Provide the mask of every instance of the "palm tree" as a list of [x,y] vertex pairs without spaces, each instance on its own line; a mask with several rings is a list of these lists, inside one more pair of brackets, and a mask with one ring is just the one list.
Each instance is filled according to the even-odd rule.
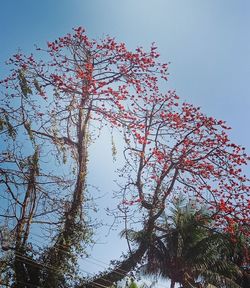
[[[245,236],[246,235],[242,233],[242,227],[238,227],[237,224],[235,228],[235,233],[233,237],[230,234],[226,235],[227,237],[227,248],[224,252],[224,254],[228,260],[233,262],[234,264],[238,266],[241,272],[241,275],[237,278],[236,282],[243,288],[249,288],[250,286],[250,238]],[[249,232],[249,226],[245,225],[244,229],[248,229],[248,233]]]
[[[207,214],[202,210],[195,210],[190,203],[183,206],[183,202],[179,201],[174,204],[171,216],[163,215],[162,220],[156,227],[155,231],[152,236],[152,239],[146,252],[146,263],[143,267],[143,272],[147,274],[158,274],[171,280],[171,288],[175,287],[175,283],[180,283],[183,288],[205,287],[209,284],[213,284],[217,287],[240,287],[235,280],[240,274],[240,269],[231,261],[220,255],[225,247],[224,243],[224,239],[220,234],[209,228],[211,220]],[[143,241],[142,237],[136,237],[134,232],[134,237],[138,242]]]

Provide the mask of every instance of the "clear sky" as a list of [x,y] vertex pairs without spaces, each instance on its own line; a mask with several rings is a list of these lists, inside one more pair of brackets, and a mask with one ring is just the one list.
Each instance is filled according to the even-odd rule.
[[[3,62],[16,52],[18,47],[28,53],[34,50],[34,44],[45,45],[47,40],[52,40],[71,31],[72,27],[81,26],[85,27],[89,36],[94,38],[108,34],[127,44],[131,48],[138,46],[150,47],[151,42],[156,42],[164,62],[171,61],[169,88],[175,88],[181,98],[201,107],[207,114],[227,121],[232,128],[231,137],[234,141],[245,146],[250,154],[250,135],[249,131],[250,113],[250,41],[249,33],[250,23],[250,0],[122,0],[1,0],[0,5],[0,77],[6,72]],[[108,162],[96,145],[95,156],[100,165],[94,169],[95,175],[90,173],[90,177],[98,177],[103,193],[109,193],[108,180],[112,173],[105,172]],[[96,257],[106,262],[120,253],[121,245],[114,241],[107,249],[100,245],[96,253]],[[87,263],[84,269],[88,270]]]

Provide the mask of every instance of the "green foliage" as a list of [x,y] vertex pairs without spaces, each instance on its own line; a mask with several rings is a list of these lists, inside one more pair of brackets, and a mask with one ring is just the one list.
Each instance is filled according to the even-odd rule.
[[138,288],[138,286],[134,280],[135,279],[131,279],[130,284],[129,282],[128,288]]
[[112,153],[113,161],[116,161],[117,149],[115,145],[114,139],[112,134],[111,141]]
[[[205,209],[197,209],[190,203],[186,203],[182,201],[178,201],[174,203],[171,215],[163,215],[158,227],[152,236],[152,241],[150,242],[146,257],[147,257],[146,263],[143,267],[142,271],[147,274],[157,274],[170,279],[176,283],[181,283],[185,288],[192,287],[198,287],[197,285],[210,283],[220,287],[239,287],[236,281],[241,274],[239,267],[232,262],[231,259],[225,256],[224,252],[228,245],[224,234],[221,234],[211,228],[212,221]],[[143,238],[133,235],[133,239],[143,241]]]
[[7,132],[10,137],[14,140],[15,140],[16,136],[17,133],[15,128],[14,127],[11,123],[9,119],[9,115],[8,117],[7,113],[4,113],[5,121],[4,119],[0,119],[0,131],[2,131],[5,127],[7,130]]
[[25,97],[29,96],[28,95],[28,94],[32,94],[32,91],[28,84],[28,82],[25,76],[25,71],[24,69],[20,69],[18,74],[19,84],[22,92]]
[[39,147],[37,146],[36,145],[34,153],[31,160],[31,163],[30,163],[35,172],[35,175],[39,175]]

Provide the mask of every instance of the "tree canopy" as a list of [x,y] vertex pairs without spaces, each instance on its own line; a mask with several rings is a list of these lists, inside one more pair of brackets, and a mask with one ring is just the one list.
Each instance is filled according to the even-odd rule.
[[[161,63],[155,44],[147,51],[140,47],[133,51],[109,36],[99,40],[92,40],[86,34],[83,28],[79,27],[74,32],[47,44],[47,48],[37,48],[35,53],[27,56],[19,52],[9,59],[10,75],[1,81],[0,131],[2,140],[0,161],[1,181],[1,222],[13,235],[13,240],[6,249],[12,253],[11,259],[2,262],[2,274],[13,287],[82,287],[88,285],[95,287],[105,287],[122,278],[140,262],[152,240],[152,236],[162,215],[170,206],[171,200],[181,192],[207,207],[216,226],[233,236],[236,228],[245,235],[249,235],[249,208],[250,202],[248,180],[243,171],[248,159],[244,148],[231,142],[227,134],[228,127],[225,122],[203,114],[200,108],[181,101],[175,91],[167,89],[168,63]],[[139,226],[144,230],[144,241],[136,248],[110,272],[86,283],[78,274],[77,263],[79,253],[83,252],[91,237],[89,226],[86,195],[89,148],[105,125],[123,138],[124,163],[119,171],[120,182],[117,194],[117,210],[114,215],[126,220],[126,227],[133,229]],[[33,230],[47,237],[43,249],[37,249],[31,239]]]

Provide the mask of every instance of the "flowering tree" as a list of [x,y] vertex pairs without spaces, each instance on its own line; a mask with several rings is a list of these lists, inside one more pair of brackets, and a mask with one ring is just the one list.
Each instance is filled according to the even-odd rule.
[[[126,220],[126,225],[133,226],[132,220],[137,217],[146,232],[147,239],[110,273],[93,280],[91,285],[108,285],[118,280],[134,267],[144,254],[158,220],[164,210],[168,208],[169,200],[181,191],[201,202],[206,203],[218,225],[233,234],[236,223],[244,233],[249,216],[249,191],[246,176],[242,175],[241,166],[246,164],[247,158],[243,148],[230,142],[226,133],[228,128],[224,122],[202,114],[199,109],[187,103],[181,103],[174,90],[163,92],[167,76],[168,64],[161,64],[158,60],[159,55],[154,44],[148,53],[141,48],[131,53],[123,43],[118,43],[108,36],[102,40],[89,40],[83,28],[76,28],[74,32],[47,44],[47,49],[37,48],[37,53],[45,53],[41,60],[33,55],[26,56],[21,53],[15,55],[7,62],[12,66],[10,76],[1,81],[2,89],[0,128],[3,141],[0,163],[2,196],[4,200],[2,219],[9,220],[8,224],[14,233],[12,270],[15,287],[31,284],[46,287],[65,287],[71,281],[77,259],[77,254],[87,242],[89,232],[87,228],[86,193],[88,154],[88,147],[105,124],[123,134],[124,144],[124,167],[120,170],[121,182],[121,190],[118,194],[117,213],[122,214]],[[30,239],[32,227],[38,227],[40,231],[52,231],[44,249],[36,252]],[[67,173],[63,173],[63,166],[67,168]]]

